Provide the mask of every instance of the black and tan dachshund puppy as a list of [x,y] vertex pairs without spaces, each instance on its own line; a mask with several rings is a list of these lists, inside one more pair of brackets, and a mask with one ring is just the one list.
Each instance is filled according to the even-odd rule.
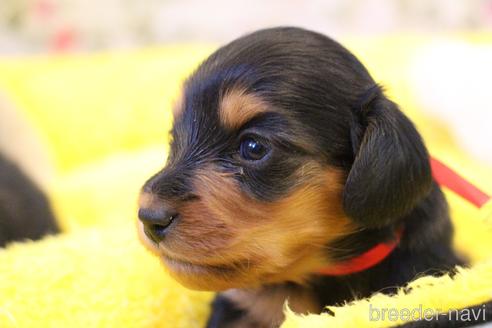
[[432,178],[427,150],[413,124],[383,92],[357,58],[338,43],[323,35],[297,28],[272,28],[246,35],[220,48],[201,64],[185,84],[182,98],[176,108],[169,155],[166,166],[145,183],[140,197],[139,228],[142,241],[162,259],[170,274],[183,285],[193,289],[220,291],[213,303],[208,327],[276,327],[282,322],[284,301],[298,313],[319,313],[326,306],[368,296],[380,290],[389,294],[421,274],[440,274],[464,263],[452,248],[452,227],[445,198]]

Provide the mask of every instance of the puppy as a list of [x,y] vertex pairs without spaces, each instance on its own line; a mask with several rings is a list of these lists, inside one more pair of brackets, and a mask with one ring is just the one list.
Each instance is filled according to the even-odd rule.
[[144,244],[161,258],[170,274],[183,285],[193,289],[221,291],[214,300],[207,327],[278,327],[283,320],[283,306],[286,300],[293,311],[301,313],[320,313],[324,307],[369,296],[379,291],[389,294],[421,274],[440,274],[465,263],[452,249],[452,229],[444,196],[432,177],[426,148],[413,124],[383,92],[357,58],[339,44],[325,36],[306,30],[288,27],[262,30],[242,37],[222,47],[205,60],[185,83],[182,99],[176,107],[169,156],[165,168],[149,179],[142,188],[139,213],[139,232]]
[[52,234],[58,232],[59,230],[49,202],[45,195],[27,175],[13,162],[5,157],[0,152],[0,248],[11,242],[16,241],[21,241],[27,239],[36,240],[48,234]]
[[39,138],[18,109],[0,90],[0,248],[13,241],[21,241],[25,239],[38,239],[49,233],[54,233],[59,231],[56,220],[46,195],[38,186],[47,184],[52,176],[52,169]]

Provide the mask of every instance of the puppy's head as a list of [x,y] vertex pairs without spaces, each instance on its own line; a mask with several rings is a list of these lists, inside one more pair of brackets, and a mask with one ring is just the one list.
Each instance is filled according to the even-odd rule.
[[257,32],[236,40],[213,53],[185,83],[183,97],[176,109],[170,152],[165,168],[149,179],[142,189],[139,214],[141,238],[147,246],[162,258],[170,273],[184,285],[195,289],[216,290],[287,281],[301,282],[311,273],[334,262],[330,255],[330,244],[363,228],[379,229],[393,224],[411,210],[428,192],[431,181],[427,153],[414,127],[392,102],[386,98],[360,62],[337,42],[319,34],[295,28],[277,28]]

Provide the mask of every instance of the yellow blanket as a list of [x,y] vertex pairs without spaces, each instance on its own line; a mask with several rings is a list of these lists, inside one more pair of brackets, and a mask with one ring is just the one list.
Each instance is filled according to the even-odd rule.
[[[203,46],[171,46],[125,53],[76,56],[0,59],[0,90],[6,93],[45,144],[57,175],[44,186],[48,191],[64,231],[61,235],[34,242],[15,243],[0,252],[0,327],[202,327],[208,314],[211,293],[188,291],[170,279],[158,262],[138,243],[134,226],[137,194],[142,182],[164,164],[168,128],[171,122],[170,106],[179,93],[180,81],[215,47]],[[369,320],[370,308],[425,308],[446,310],[480,303],[492,298],[492,203],[480,210],[446,190],[456,228],[456,246],[473,260],[473,268],[459,271],[455,279],[423,277],[412,283],[410,292],[391,297],[378,294],[368,299],[332,309],[336,316],[321,315],[297,316],[289,312],[284,327],[369,327],[394,326],[396,322],[385,320]],[[377,81],[388,87],[390,95],[417,124],[433,154],[485,191],[492,195],[492,169],[472,159],[452,142],[452,132],[440,123],[426,117],[418,110],[404,72],[415,51],[429,43],[426,39],[397,37],[367,40],[348,40],[348,45],[367,65]],[[484,42],[491,37],[473,36],[466,39],[471,45]]]

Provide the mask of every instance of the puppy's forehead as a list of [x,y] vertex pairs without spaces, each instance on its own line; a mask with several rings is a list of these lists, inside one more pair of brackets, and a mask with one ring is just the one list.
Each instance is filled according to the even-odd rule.
[[[273,112],[273,107],[258,96],[247,90],[243,87],[239,87],[228,88],[225,92],[217,92],[218,99],[209,104],[202,104],[201,109],[194,106],[190,106],[186,109],[183,96],[176,101],[173,107],[173,114],[175,118],[179,120],[186,110],[191,111],[204,111],[209,113],[212,118],[216,113],[217,123],[222,127],[228,130],[238,130],[249,121],[262,114],[269,112]],[[205,106],[212,108],[203,108]]]
[[257,115],[265,112],[269,109],[266,101],[262,100],[258,94],[252,91],[254,85],[260,77],[257,73],[255,67],[251,65],[239,64],[223,67],[220,62],[215,62],[214,65],[206,62],[188,79],[184,86],[184,90],[182,99],[179,104],[180,108],[175,113],[179,116],[191,115],[197,118],[205,115],[207,119],[201,118],[201,122],[213,123],[211,119],[216,119],[216,123],[227,129],[236,129]]
[[207,71],[205,65],[200,69],[185,83],[182,98],[178,103],[179,108],[174,109],[175,122],[186,123],[188,127],[203,130],[207,129],[220,130],[227,132],[236,131],[249,121],[259,115],[273,111],[273,107],[254,90],[253,85],[258,78],[254,68],[250,65],[240,65]]

